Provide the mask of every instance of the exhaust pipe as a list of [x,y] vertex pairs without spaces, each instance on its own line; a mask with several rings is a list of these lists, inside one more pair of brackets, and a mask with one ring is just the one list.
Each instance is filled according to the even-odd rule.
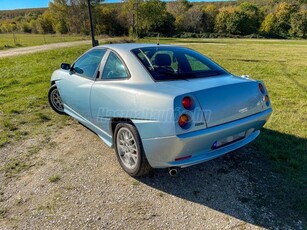
[[169,175],[173,177],[174,175],[175,177],[177,173],[177,169],[175,168],[169,168],[168,171],[169,171]]

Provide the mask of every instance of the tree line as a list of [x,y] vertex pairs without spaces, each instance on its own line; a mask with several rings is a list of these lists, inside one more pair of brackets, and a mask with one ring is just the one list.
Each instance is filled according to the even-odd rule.
[[[113,36],[126,35],[142,37],[145,36],[156,36],[158,33],[160,36],[191,37],[229,37],[236,36],[288,38],[289,37],[306,38],[307,34],[307,0],[241,0],[228,2],[202,3],[193,3],[186,0],[175,0],[171,2],[164,2],[160,0],[125,0],[121,3],[106,4],[99,0],[91,1],[96,34]],[[17,32],[50,34],[54,33],[65,34],[80,34],[89,35],[90,31],[87,0],[53,0],[46,9],[39,9],[12,11],[2,11],[0,15],[0,33]]]

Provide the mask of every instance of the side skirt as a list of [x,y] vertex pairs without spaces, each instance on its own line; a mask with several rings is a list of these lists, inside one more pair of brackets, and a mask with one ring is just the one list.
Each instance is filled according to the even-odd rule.
[[107,133],[100,128],[95,125],[79,114],[75,112],[75,111],[65,104],[64,107],[64,112],[68,114],[70,116],[74,118],[99,136],[105,143],[107,145],[110,147],[113,147],[113,143],[112,136]]

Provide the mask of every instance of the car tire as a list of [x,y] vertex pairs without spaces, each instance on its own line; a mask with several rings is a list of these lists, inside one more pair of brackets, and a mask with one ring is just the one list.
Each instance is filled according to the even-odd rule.
[[152,169],[147,160],[138,131],[137,131],[136,127],[131,124],[127,123],[119,123],[115,129],[114,141],[117,158],[121,166],[124,170],[128,174],[133,177],[137,177],[145,175],[149,173]]
[[59,114],[63,115],[64,113],[65,115],[63,103],[58,90],[56,86],[57,85],[52,85],[49,90],[48,95],[48,97],[49,103],[52,109]]

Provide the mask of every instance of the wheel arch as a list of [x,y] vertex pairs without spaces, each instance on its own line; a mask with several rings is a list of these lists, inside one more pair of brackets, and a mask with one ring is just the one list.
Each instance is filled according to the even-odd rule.
[[121,118],[117,117],[119,118],[112,118],[110,124],[110,128],[113,141],[114,143],[114,138],[116,125],[120,123],[128,123],[134,126],[136,125],[132,122],[132,120],[128,118]]

